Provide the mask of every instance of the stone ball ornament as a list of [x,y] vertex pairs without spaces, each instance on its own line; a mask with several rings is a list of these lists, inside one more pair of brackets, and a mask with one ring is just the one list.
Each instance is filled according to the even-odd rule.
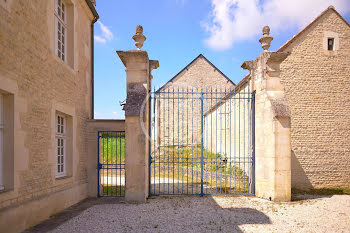
[[135,46],[136,46],[138,50],[142,50],[141,49],[143,46],[144,42],[146,39],[146,38],[143,34],[143,27],[141,25],[137,25],[136,28],[136,32],[134,36],[132,37],[135,42]]

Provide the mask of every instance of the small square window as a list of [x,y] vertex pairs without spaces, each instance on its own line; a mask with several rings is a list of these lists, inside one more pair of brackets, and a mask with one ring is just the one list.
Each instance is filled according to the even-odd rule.
[[334,49],[334,38],[328,38],[328,49],[329,51],[333,51]]

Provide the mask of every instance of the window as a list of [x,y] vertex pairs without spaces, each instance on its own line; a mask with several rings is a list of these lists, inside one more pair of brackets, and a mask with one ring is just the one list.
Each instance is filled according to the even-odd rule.
[[3,96],[0,92],[0,191],[4,189],[3,182],[3,131],[4,127],[3,120]]
[[66,61],[67,39],[67,34],[66,13],[66,6],[63,0],[55,0],[55,51],[57,55],[62,61]]
[[57,178],[61,177],[66,176],[66,119],[65,117],[61,115],[57,115],[56,118],[57,119],[56,124],[56,172],[56,176]]
[[328,38],[328,49],[329,51],[333,51],[334,49],[334,38]]
[[331,31],[325,31],[323,36],[322,43],[323,50],[324,50],[326,55],[335,56],[337,55],[336,51],[340,49],[340,45],[339,34],[335,32]]

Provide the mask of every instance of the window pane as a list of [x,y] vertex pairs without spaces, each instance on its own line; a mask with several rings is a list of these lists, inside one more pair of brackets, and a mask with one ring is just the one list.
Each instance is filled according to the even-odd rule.
[[64,149],[65,148],[61,147],[61,155],[65,154],[64,153],[63,151]]
[[65,57],[63,53],[62,56],[62,60],[65,61]]
[[64,127],[65,126],[61,125],[61,133],[64,133]]
[[63,172],[63,164],[61,164],[61,172]]
[[57,168],[58,173],[60,173],[60,165],[58,165]]
[[328,50],[334,50],[334,38],[328,38]]

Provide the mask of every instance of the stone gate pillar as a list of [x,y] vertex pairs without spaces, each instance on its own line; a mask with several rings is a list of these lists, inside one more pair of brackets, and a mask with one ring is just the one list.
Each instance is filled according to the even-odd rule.
[[125,180],[126,184],[125,197],[127,201],[138,202],[144,202],[148,196],[149,185],[148,162],[149,164],[148,147],[149,124],[148,113],[148,95],[151,89],[151,81],[152,77],[151,73],[152,69],[158,68],[159,64],[157,60],[149,60],[148,54],[146,51],[142,51],[141,49],[146,38],[143,34],[143,28],[139,24],[136,28],[136,33],[133,37],[137,50],[117,51],[117,53],[126,68],[127,97],[125,107],[124,105],[125,115]]
[[273,38],[269,34],[270,28],[266,25],[263,30],[263,36],[260,40],[264,51],[256,60],[243,62],[242,68],[250,70],[252,89],[256,92],[255,99],[255,180],[256,196],[276,201],[291,201],[291,152],[290,129],[290,112],[283,86],[280,81],[280,65],[289,54],[282,52],[271,52],[267,51]]

